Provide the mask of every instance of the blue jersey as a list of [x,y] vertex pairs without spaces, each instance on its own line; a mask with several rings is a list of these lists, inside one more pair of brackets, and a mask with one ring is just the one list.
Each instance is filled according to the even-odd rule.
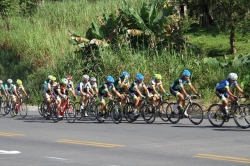
[[226,88],[229,88],[233,86],[238,85],[237,81],[235,81],[231,83],[230,83],[229,79],[227,79],[222,81],[216,85],[216,91],[222,92],[226,92]]

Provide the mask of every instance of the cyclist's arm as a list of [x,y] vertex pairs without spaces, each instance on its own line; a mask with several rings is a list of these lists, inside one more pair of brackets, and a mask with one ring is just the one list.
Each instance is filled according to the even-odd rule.
[[61,89],[56,89],[57,92],[59,96],[63,98],[64,97],[60,90]]
[[198,93],[194,87],[191,83],[189,83],[190,88],[195,94],[199,94]]
[[17,88],[13,88],[13,91],[14,95],[18,97],[18,95],[16,89]]
[[149,96],[149,92],[146,86],[147,85],[143,85],[143,87],[145,91],[147,96]]
[[114,88],[111,90],[120,98],[122,98],[121,94]]
[[235,84],[236,89],[245,96],[247,96],[247,94],[245,94],[245,93],[241,87],[237,84],[236,86]]
[[225,87],[227,93],[231,96],[235,98],[238,97],[236,96],[232,93],[231,92],[229,88],[230,87]]
[[135,89],[137,93],[141,96],[143,96],[141,92],[140,91],[136,85],[135,88]]
[[109,89],[105,89],[106,92],[108,97],[112,98],[112,94],[107,90]]
[[153,89],[154,93],[159,94],[157,91],[155,87],[155,85],[151,85],[152,89]]
[[166,92],[162,85],[159,85],[160,88],[163,93],[166,94]]

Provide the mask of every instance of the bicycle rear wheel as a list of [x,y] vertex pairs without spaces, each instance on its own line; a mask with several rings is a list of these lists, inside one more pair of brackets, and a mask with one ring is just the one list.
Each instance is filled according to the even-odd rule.
[[57,109],[57,105],[56,104],[51,108],[50,113],[50,115],[53,121],[57,123],[59,120],[57,114],[58,116]]
[[86,110],[88,114],[89,119],[93,121],[96,120],[95,104],[96,103],[91,103],[87,106]]
[[130,123],[134,122],[137,118],[134,114],[133,116],[134,107],[134,103],[130,102],[129,102],[125,104],[124,109],[124,115],[126,120]]
[[250,126],[249,122],[250,124],[250,107],[248,105],[242,104],[240,106],[236,106],[234,110],[233,116],[234,118],[234,120],[237,125],[238,126],[244,129],[248,128]]
[[[104,114],[106,113],[106,112],[105,107],[104,107],[102,112],[102,110],[101,107],[102,107],[102,103],[99,103],[95,105],[95,114],[97,115],[96,118],[99,123],[103,123],[105,120]],[[104,113],[103,111],[105,111]]]
[[11,106],[9,112],[11,116],[11,117],[15,117],[17,114],[16,110],[15,109],[14,107],[13,109],[13,103],[11,103]]
[[28,109],[26,104],[24,103],[22,103],[20,107],[20,111],[19,109],[20,113],[20,115],[23,119],[24,118],[27,116]]
[[167,116],[169,121],[173,124],[174,124],[178,123],[181,117],[179,114],[179,110],[177,108],[177,103],[169,103],[166,109]]
[[45,104],[44,105],[45,102],[44,101],[40,101],[38,104],[38,111],[40,115],[44,117],[44,112],[43,108]]
[[190,105],[187,111],[189,120],[193,123],[193,124],[198,125],[203,121],[203,110],[201,106],[197,103],[192,103],[192,105]]
[[155,109],[153,105],[148,103],[148,104],[142,106],[140,111],[143,118],[146,123],[150,124],[154,122],[155,120]]
[[66,119],[69,123],[71,123],[75,122],[76,118],[76,109],[75,109],[73,104],[71,104],[68,106],[68,109],[67,107],[65,113]]
[[81,103],[80,102],[76,102],[74,105],[75,111],[75,116],[77,120],[80,120],[82,118],[83,114],[83,110],[81,108]]
[[209,122],[213,125],[213,126],[218,127],[222,126],[224,124],[225,120],[223,117],[224,114],[223,113],[221,110],[221,104],[213,104],[209,107],[207,115],[208,117]]
[[111,118],[114,123],[119,124],[121,122],[122,118],[122,113],[121,115],[122,111],[121,106],[118,104],[114,104],[111,109],[110,114]]
[[158,109],[159,116],[162,120],[162,121],[166,122],[169,121],[167,115],[166,109],[168,105],[168,102],[165,102],[161,103],[158,107],[159,111]]
[[[5,111],[5,109],[7,106],[7,102],[5,101],[1,101],[1,106],[0,110],[1,108],[0,112],[2,113],[0,113],[3,117],[4,116],[10,112]],[[8,109],[7,108],[7,110],[8,110]]]

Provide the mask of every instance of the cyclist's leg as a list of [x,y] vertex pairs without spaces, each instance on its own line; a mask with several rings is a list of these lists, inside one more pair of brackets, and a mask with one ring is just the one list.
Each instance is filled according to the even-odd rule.
[[230,96],[226,93],[221,93],[217,91],[216,94],[222,101],[221,110],[225,115],[226,113],[225,108],[227,108],[228,102],[227,98]]

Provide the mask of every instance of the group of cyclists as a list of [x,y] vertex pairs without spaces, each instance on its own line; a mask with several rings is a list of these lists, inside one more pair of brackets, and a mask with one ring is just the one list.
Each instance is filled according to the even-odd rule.
[[[127,93],[134,101],[134,111],[132,112],[135,116],[138,115],[138,108],[140,105],[141,99],[147,97],[153,105],[157,105],[161,96],[160,91],[167,96],[169,95],[164,88],[162,84],[162,76],[159,74],[155,74],[148,84],[144,83],[144,75],[140,73],[136,74],[135,80],[130,81],[130,75],[127,71],[123,71],[119,78],[115,79],[111,76],[107,76],[105,82],[98,87],[95,77],[90,77],[87,75],[82,75],[82,79],[75,88],[72,80],[72,76],[68,75],[64,78],[60,79],[58,83],[55,76],[49,75],[47,79],[44,82],[42,88],[42,94],[47,103],[48,109],[54,100],[57,104],[58,119],[62,117],[60,113],[60,107],[64,107],[66,102],[64,102],[67,98],[70,92],[75,99],[79,96],[82,103],[82,109],[87,105],[88,99],[98,96],[102,105],[101,111],[103,111],[106,103],[105,98],[113,99],[116,96],[121,102],[125,103]],[[185,106],[185,98],[190,98],[191,96],[187,92],[183,86],[187,84],[190,88],[197,96],[201,97],[201,94],[199,94],[192,84],[190,79],[191,73],[189,70],[184,70],[181,76],[174,80],[169,89],[171,94],[177,98],[177,107],[180,112],[184,111],[183,107]],[[226,115],[228,112],[228,98],[234,100],[238,97],[230,91],[230,87],[235,86],[245,97],[249,97],[240,87],[237,82],[238,77],[236,73],[230,73],[227,78],[216,85],[216,94],[222,101],[221,111]],[[20,99],[22,96],[20,91],[21,89],[28,98],[29,97],[24,88],[20,79],[18,79],[14,85],[12,79],[8,79],[7,84],[3,85],[3,81],[0,79],[0,97],[2,97],[2,91],[7,98],[12,100],[15,105],[16,99]],[[84,116],[88,116],[86,111]],[[188,116],[187,111],[184,115]]]

